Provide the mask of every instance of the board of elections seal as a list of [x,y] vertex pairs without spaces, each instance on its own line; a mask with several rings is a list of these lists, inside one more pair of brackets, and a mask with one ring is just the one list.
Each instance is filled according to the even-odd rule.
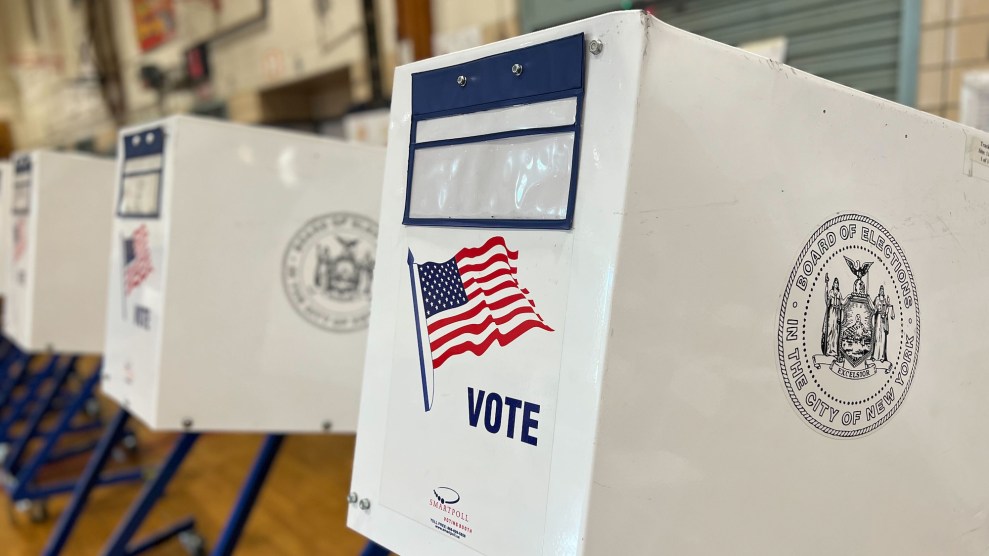
[[778,351],[782,381],[792,403],[801,416],[818,431],[834,437],[856,437],[872,432],[888,421],[902,405],[915,375],[920,346],[920,311],[914,278],[904,252],[889,231],[874,219],[856,214],[841,214],[823,224],[807,241],[791,273],[783,295],[778,334]]
[[336,212],[310,219],[292,238],[284,254],[282,268],[282,282],[289,301],[298,314],[317,327],[334,332],[346,332],[367,328],[370,309],[370,300],[378,224],[369,218],[354,213]]

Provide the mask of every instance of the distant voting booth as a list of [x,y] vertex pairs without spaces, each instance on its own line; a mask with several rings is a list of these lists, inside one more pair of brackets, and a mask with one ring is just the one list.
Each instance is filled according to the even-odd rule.
[[[8,161],[0,161],[0,298],[5,298],[7,294],[9,257],[8,253],[11,245],[11,235],[8,230],[9,224],[12,221],[10,207],[11,192],[13,188],[13,165]],[[6,329],[0,322],[0,331]]]
[[9,237],[10,248],[2,254],[7,261],[8,283],[5,295],[5,333],[25,352],[55,351],[64,354],[99,354],[103,347],[109,234],[112,221],[113,161],[89,156],[41,150],[18,154],[12,159],[14,171],[10,185],[9,211],[3,216],[4,234]]
[[989,138],[986,134],[828,82],[776,62],[672,28],[641,12],[623,11],[400,67],[396,72],[372,307],[348,525],[400,554],[501,554],[976,553],[989,547],[984,529],[989,483],[982,477],[989,460],[983,425],[989,418],[987,360],[989,240]]
[[163,430],[289,432],[355,431],[370,304],[384,149],[349,144],[334,140],[188,117],[175,117],[121,131],[118,155],[117,198],[111,239],[103,391],[153,428]]

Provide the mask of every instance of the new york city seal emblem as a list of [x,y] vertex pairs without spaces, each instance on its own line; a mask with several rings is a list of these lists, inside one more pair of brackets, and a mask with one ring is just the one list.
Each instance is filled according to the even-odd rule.
[[889,420],[901,406],[914,378],[920,347],[920,312],[915,282],[904,252],[888,230],[873,219],[855,214],[842,214],[828,221],[813,234],[802,250],[784,291],[779,323],[778,344],[781,378],[795,408],[809,424],[824,434],[839,437],[854,437],[872,432]]
[[289,301],[298,314],[317,327],[334,332],[345,332],[367,328],[368,322],[377,233],[377,224],[369,218],[353,213],[337,212],[310,219],[292,238],[285,252],[282,267],[282,282]]

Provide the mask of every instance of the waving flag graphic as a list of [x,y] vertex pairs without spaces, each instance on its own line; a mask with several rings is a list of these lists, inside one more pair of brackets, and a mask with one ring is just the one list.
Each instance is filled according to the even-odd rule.
[[431,372],[427,374],[427,359],[431,370],[438,369],[451,357],[469,352],[481,357],[495,342],[504,347],[529,330],[540,328],[549,331],[553,330],[537,312],[528,290],[520,286],[516,276],[518,252],[509,250],[503,237],[495,236],[479,247],[461,249],[453,258],[441,263],[432,262],[416,263],[410,249],[408,257],[419,346],[425,410],[431,409]]

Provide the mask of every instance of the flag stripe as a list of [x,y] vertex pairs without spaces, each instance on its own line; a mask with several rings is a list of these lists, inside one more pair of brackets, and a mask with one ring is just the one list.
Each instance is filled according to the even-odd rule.
[[456,258],[458,261],[468,258],[475,257],[484,253],[494,247],[499,246],[505,250],[510,258],[514,259],[518,257],[518,252],[509,250],[507,247],[503,238],[499,236],[496,236],[491,238],[480,247],[474,248],[465,248],[457,253]]
[[481,276],[468,278],[463,283],[465,290],[476,283],[488,281],[501,276],[510,276],[514,277],[515,272],[517,272],[517,268],[511,267],[506,268],[499,268]]
[[472,334],[479,334],[483,332],[492,324],[499,326],[508,323],[518,316],[525,313],[534,313],[533,309],[527,305],[521,305],[514,308],[506,314],[496,317],[489,314],[485,315],[479,322],[473,323],[465,323],[465,325],[436,339],[430,341],[430,346],[432,350],[437,351],[452,339],[465,335]]
[[496,341],[502,346],[506,346],[527,331],[534,328],[541,328],[549,331],[553,331],[550,327],[539,321],[528,320],[523,323],[506,334],[496,330],[484,340],[478,343],[470,342],[465,342],[452,347],[439,356],[434,358],[434,368],[440,367],[446,360],[455,355],[470,352],[477,356],[481,355]]
[[419,265],[421,280],[419,285],[427,310],[425,342],[429,345],[434,370],[452,356],[468,352],[480,355],[496,342],[504,347],[527,331],[536,328],[553,331],[536,311],[534,302],[528,298],[529,291],[520,287],[516,276],[518,252],[509,250],[503,237],[497,236],[489,239],[479,247],[460,249],[453,258],[441,263],[426,262]]
[[522,304],[521,302],[525,299],[523,295],[517,293],[513,294],[509,294],[490,302],[484,299],[479,299],[468,304],[463,307],[464,310],[453,316],[439,321],[435,321],[431,323],[427,323],[427,332],[431,337],[448,326],[465,321],[475,316],[485,309],[493,313],[500,311],[516,303]]

